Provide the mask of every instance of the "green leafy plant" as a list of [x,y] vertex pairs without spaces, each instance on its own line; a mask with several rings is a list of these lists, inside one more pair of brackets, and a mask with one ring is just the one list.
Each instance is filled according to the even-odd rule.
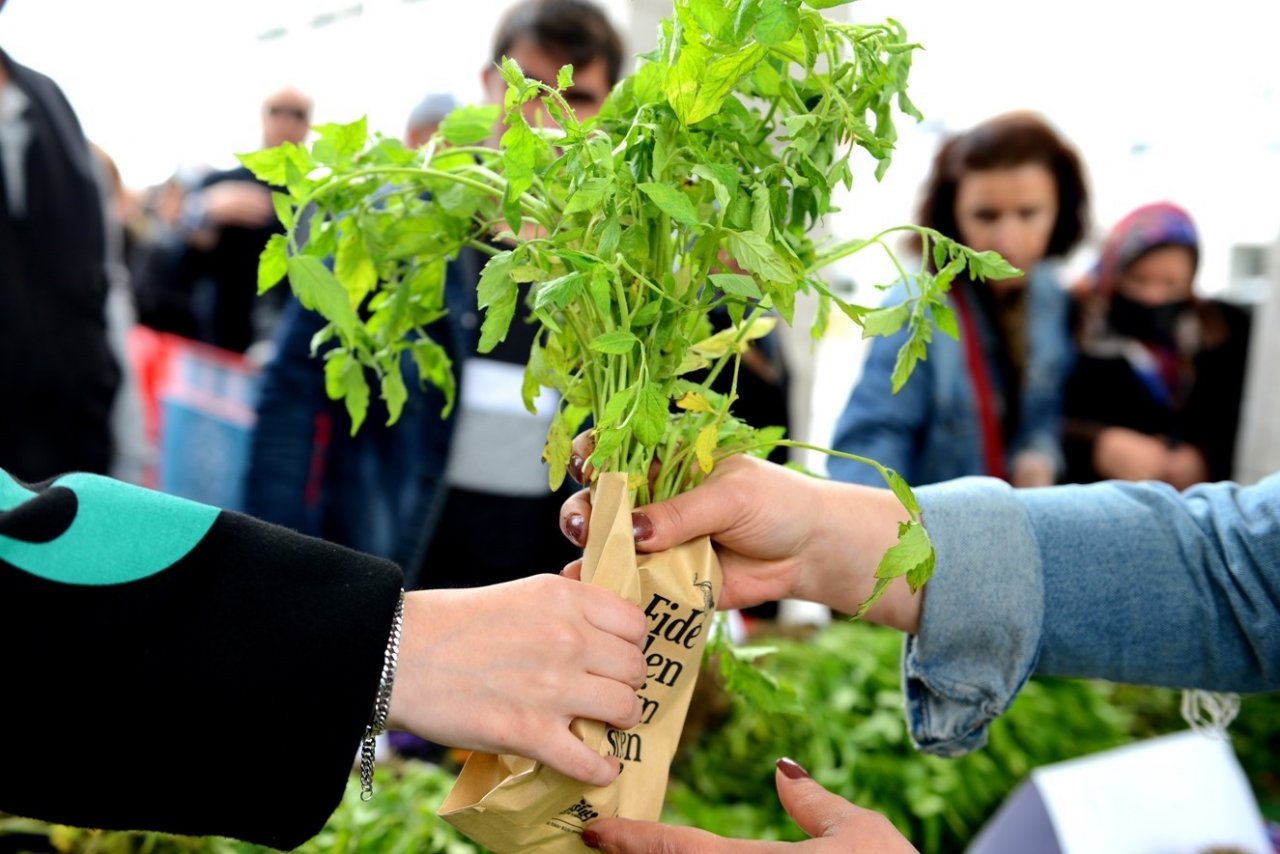
[[[1128,708],[1110,703],[1113,686],[1074,680],[1032,679],[1008,712],[991,726],[987,747],[960,759],[946,759],[919,753],[909,740],[902,717],[903,697],[899,671],[902,639],[898,631],[840,621],[809,638],[770,638],[760,667],[760,679],[772,679],[786,687],[782,694],[741,685],[725,684],[733,704],[725,719],[709,724],[675,761],[663,818],[666,822],[693,825],[731,837],[798,840],[806,836],[781,808],[774,791],[774,763],[779,756],[792,756],[826,787],[860,805],[884,813],[923,852],[961,851],[990,815],[1034,767],[1129,742],[1136,717]],[[1155,689],[1132,689],[1131,702]],[[1163,724],[1172,730],[1181,726],[1175,715]]]
[[[329,396],[345,399],[354,431],[366,416],[374,385],[395,421],[407,396],[403,360],[413,360],[420,380],[441,387],[451,407],[454,384],[448,357],[429,333],[443,311],[444,265],[465,245],[490,255],[478,283],[482,353],[502,341],[522,306],[539,326],[527,363],[523,393],[530,410],[542,386],[559,393],[544,452],[555,488],[563,478],[573,436],[591,419],[596,443],[591,460],[597,470],[627,472],[637,504],[689,490],[727,455],[798,444],[733,417],[741,353],[782,319],[791,322],[798,294],[819,300],[814,335],[822,334],[834,305],[874,336],[910,329],[892,376],[896,390],[925,355],[934,325],[957,334],[945,295],[957,274],[999,278],[1015,271],[993,253],[975,253],[934,231],[910,226],[925,246],[919,271],[899,269],[910,297],[900,305],[876,309],[850,304],[831,293],[817,275],[825,265],[871,246],[887,250],[887,234],[817,247],[807,234],[832,207],[833,191],[852,185],[851,153],[859,147],[875,159],[877,176],[888,167],[896,136],[894,112],[920,118],[905,92],[914,46],[896,21],[873,25],[834,23],[817,10],[840,3],[821,0],[676,0],[673,18],[661,26],[657,48],[611,93],[599,116],[580,122],[562,96],[573,76],[567,65],[553,86],[527,78],[509,58],[500,67],[508,86],[504,106],[460,108],[423,149],[411,152],[390,138],[367,144],[365,122],[324,126],[311,149],[289,145],[241,158],[261,177],[288,190],[275,198],[287,234],[273,238],[261,257],[260,285],[267,288],[285,275],[301,301],[329,320],[314,346],[330,343],[324,367]],[[932,572],[932,550],[908,486],[895,472],[875,465],[912,515],[881,565],[878,592],[900,575],[916,589]],[[538,99],[550,126],[530,125],[521,107]],[[506,122],[499,149],[482,146],[497,118]],[[728,327],[714,332],[711,313],[723,311]],[[730,377],[728,394],[712,390],[721,375]],[[652,487],[648,476],[655,458],[664,464]]]

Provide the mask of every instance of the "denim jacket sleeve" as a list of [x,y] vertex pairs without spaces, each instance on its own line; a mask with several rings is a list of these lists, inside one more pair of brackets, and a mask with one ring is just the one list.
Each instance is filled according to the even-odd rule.
[[[870,458],[898,472],[911,483],[918,478],[911,463],[915,457],[913,449],[930,409],[932,364],[927,361],[918,362],[910,379],[896,395],[892,393],[891,378],[898,350],[907,338],[906,330],[887,338],[877,338],[872,341],[863,372],[838,420],[832,443],[833,449]],[[826,461],[831,477],[842,481],[884,487],[884,481],[874,468],[865,464],[833,456]]]
[[922,750],[955,756],[984,745],[987,725],[1007,708],[1031,673],[1104,678],[1123,682],[1246,692],[1276,690],[1280,681],[1280,473],[1251,487],[1225,483],[1201,485],[1181,494],[1164,484],[1115,482],[1019,491],[991,478],[969,478],[919,489],[917,494],[937,553],[937,570],[925,590],[919,633],[906,641],[903,670],[910,733]]

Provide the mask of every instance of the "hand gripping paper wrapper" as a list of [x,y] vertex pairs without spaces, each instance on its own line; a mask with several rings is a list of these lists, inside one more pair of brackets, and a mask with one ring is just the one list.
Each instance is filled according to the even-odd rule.
[[580,833],[594,818],[609,816],[656,820],[661,812],[670,767],[684,723],[721,586],[720,565],[708,538],[702,538],[658,554],[635,554],[626,474],[603,473],[596,482],[582,581],[610,589],[644,608],[649,628],[645,650],[647,681],[639,691],[643,709],[639,725],[624,732],[597,722],[575,721],[571,729],[595,750],[619,757],[623,771],[611,785],[597,788],[574,780],[530,759],[511,755],[472,754],[438,813],[470,838],[500,854],[511,852],[584,852]]

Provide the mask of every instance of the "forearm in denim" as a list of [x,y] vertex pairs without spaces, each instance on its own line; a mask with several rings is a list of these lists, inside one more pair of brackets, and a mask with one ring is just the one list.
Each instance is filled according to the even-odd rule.
[[985,744],[987,725],[1006,710],[1034,668],[1039,645],[1043,597],[1039,557],[1030,523],[1014,492],[1007,484],[988,478],[968,478],[919,489],[917,493],[938,556],[935,574],[925,587],[919,634],[906,640],[903,668],[908,722],[913,739],[922,750],[943,755],[960,755]]
[[1181,495],[1168,485],[1110,483],[1021,492],[1038,541],[1044,570],[1045,602],[1044,633],[1038,671],[1049,674],[1099,677],[1123,682],[1234,691],[1264,691],[1280,687],[1280,477],[1275,476],[1246,490],[1230,484],[1204,485]]

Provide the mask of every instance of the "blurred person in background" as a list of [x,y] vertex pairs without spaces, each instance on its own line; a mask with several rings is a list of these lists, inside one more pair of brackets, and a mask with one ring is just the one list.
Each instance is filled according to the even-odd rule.
[[1249,318],[1244,310],[1223,302],[1199,298],[1193,293],[1200,248],[1197,230],[1189,214],[1178,206],[1165,202],[1141,206],[1124,217],[1108,234],[1098,265],[1080,298],[1078,333],[1079,356],[1067,385],[1065,404],[1065,439],[1069,481],[1088,482],[1104,479],[1161,480],[1181,489],[1202,481],[1230,479],[1248,350]]
[[142,401],[133,366],[129,361],[128,338],[137,320],[126,258],[128,247],[127,219],[134,215],[134,199],[126,189],[116,163],[105,150],[90,141],[90,149],[96,165],[103,206],[108,293],[105,306],[109,340],[113,355],[120,367],[121,379],[111,411],[113,458],[109,472],[112,477],[134,484],[144,484],[154,453],[147,443]]
[[106,473],[113,460],[111,416],[121,372],[109,342],[105,307],[109,288],[103,207],[97,179],[97,168],[74,111],[55,81],[14,61],[0,49],[0,399],[4,402],[0,423],[0,467],[32,483],[71,470]]
[[[869,457],[899,472],[910,483],[925,484],[967,475],[992,475],[1022,487],[1053,484],[1064,468],[1061,440],[1062,392],[1072,353],[1068,330],[1068,297],[1050,260],[1069,254],[1084,235],[1088,216],[1088,194],[1080,157],[1041,117],[1027,112],[1000,115],[946,141],[937,153],[924,187],[918,222],[979,251],[995,250],[1023,273],[1016,278],[984,282],[958,277],[947,296],[959,329],[959,341],[938,333],[906,386],[893,395],[890,379],[905,332],[872,341],[864,370],[837,423],[833,448]],[[828,463],[831,476],[846,481],[883,485],[874,468],[834,457]],[[887,304],[901,302],[906,291],[900,283],[890,294]]]
[[[466,246],[448,264],[445,286],[446,316],[428,329],[433,338],[447,350],[458,378],[458,396],[451,417],[442,420],[443,397],[435,388],[410,395],[398,422],[388,429],[381,401],[373,401],[366,423],[353,438],[343,404],[327,398],[321,361],[311,357],[311,340],[326,322],[290,298],[279,332],[277,354],[265,370],[246,483],[246,511],[261,518],[397,561],[405,570],[407,587],[459,587],[506,581],[528,575],[532,568],[561,567],[578,553],[555,532],[562,495],[551,493],[541,453],[556,401],[541,398],[536,416],[525,411],[521,394],[523,370],[535,329],[530,324],[513,323],[506,340],[482,357],[476,354],[481,324],[475,290],[486,255]],[[584,0],[528,0],[513,7],[498,25],[489,62],[481,74],[488,103],[502,104],[506,88],[497,65],[505,55],[515,60],[527,75],[555,86],[558,70],[567,63],[574,66],[574,84],[564,95],[582,120],[595,115],[621,72],[622,42],[601,9]],[[405,358],[406,385],[417,387],[414,364]],[[496,147],[505,126],[498,122],[488,144]]]
[[404,139],[406,147],[415,150],[424,144],[435,134],[444,118],[457,106],[457,101],[449,93],[430,93],[411,110],[407,123]]
[[[290,298],[279,330],[277,354],[265,369],[245,485],[245,510],[252,515],[395,561],[404,568],[406,588],[470,587],[522,578],[533,572],[562,566],[579,553],[555,531],[563,490],[553,494],[541,455],[556,401],[540,397],[536,416],[525,409],[521,392],[523,369],[536,327],[514,322],[505,340],[483,357],[476,354],[481,326],[475,291],[486,256],[475,248],[463,247],[447,266],[444,297],[447,314],[428,329],[452,360],[459,390],[450,418],[442,419],[443,397],[435,388],[410,394],[397,424],[388,428],[382,402],[373,400],[366,423],[353,438],[344,404],[328,399],[321,362],[311,356],[312,337],[326,325],[324,319]],[[498,25],[488,66],[481,72],[488,103],[502,104],[506,89],[497,65],[505,55],[516,61],[527,75],[554,85],[560,67],[574,65],[574,84],[564,95],[581,120],[596,115],[621,71],[621,41],[602,10],[584,0],[528,0],[513,7]],[[402,754],[435,758],[438,747],[405,733],[392,733],[392,746]],[[403,367],[408,388],[418,387],[413,361],[406,357]],[[488,144],[496,148],[505,125],[497,122]]]
[[194,283],[178,274],[186,252],[186,242],[179,224],[187,192],[202,180],[202,173],[184,167],[160,183],[143,190],[132,219],[127,222],[127,261],[138,321],[142,326],[196,340],[199,332],[192,302],[191,288]]
[[[282,231],[271,200],[271,186],[258,180],[245,165],[209,174],[185,198],[180,223],[187,248],[177,269],[179,291],[191,290],[199,340],[242,354],[256,343],[270,341],[287,293],[282,289],[259,296],[257,281],[258,258],[271,236]],[[291,87],[271,93],[261,105],[262,148],[272,148],[287,142],[302,144],[309,132],[313,105],[311,97]]]

